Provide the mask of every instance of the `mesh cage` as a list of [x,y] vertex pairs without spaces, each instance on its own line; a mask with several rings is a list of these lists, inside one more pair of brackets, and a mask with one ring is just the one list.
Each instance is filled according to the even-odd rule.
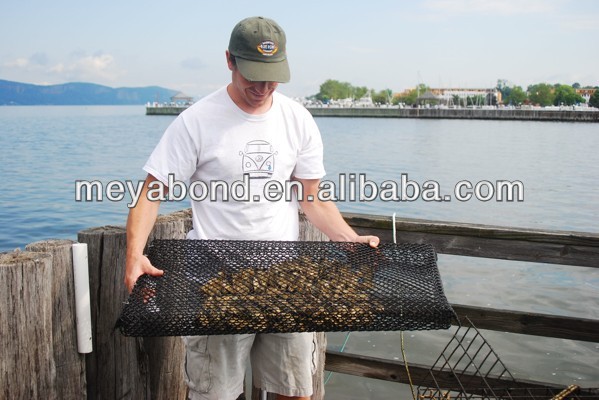
[[565,388],[556,386],[551,387],[530,382],[521,382],[516,380],[487,341],[467,317],[466,317],[429,371],[429,374],[418,388],[418,400],[494,400],[498,399],[529,400],[549,400],[599,399],[599,395],[575,385],[571,385]]
[[117,325],[126,336],[169,336],[288,332],[377,331],[447,329],[455,315],[444,294],[432,245],[382,244],[375,250],[366,244],[335,242],[193,240],[155,240],[150,244],[148,256],[152,264],[164,270],[163,277],[143,276],[139,278],[120,315]]

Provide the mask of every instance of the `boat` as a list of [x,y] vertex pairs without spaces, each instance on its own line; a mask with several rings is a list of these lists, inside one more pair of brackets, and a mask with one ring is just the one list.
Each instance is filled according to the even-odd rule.
[[146,105],[146,115],[178,115],[194,103],[193,97],[187,95],[181,92],[180,92],[170,98],[171,102],[148,102]]

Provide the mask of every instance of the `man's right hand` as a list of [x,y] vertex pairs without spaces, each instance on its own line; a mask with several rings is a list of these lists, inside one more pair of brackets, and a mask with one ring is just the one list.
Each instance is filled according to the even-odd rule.
[[126,263],[125,284],[130,294],[138,278],[142,275],[147,274],[153,276],[163,276],[164,271],[154,267],[146,256],[142,255],[136,256],[128,256]]
[[143,250],[146,244],[147,239],[152,229],[157,218],[160,202],[149,200],[147,194],[150,184],[157,179],[149,173],[145,181],[142,193],[135,207],[131,208],[129,214],[127,221],[127,249],[125,277],[124,282],[130,294],[133,289],[135,283],[140,276],[146,274],[153,276],[159,276],[163,275],[163,271],[154,267],[146,256],[143,255]]

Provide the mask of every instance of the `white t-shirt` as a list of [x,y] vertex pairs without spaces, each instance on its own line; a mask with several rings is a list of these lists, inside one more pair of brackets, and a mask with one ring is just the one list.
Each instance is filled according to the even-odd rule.
[[[317,126],[309,112],[301,105],[281,94],[274,92],[272,108],[264,114],[256,115],[245,113],[231,99],[224,87],[199,101],[179,115],[167,129],[143,169],[168,186],[170,180],[184,182],[192,195],[193,229],[187,236],[192,239],[280,240],[298,240],[298,201],[286,190],[292,177],[304,179],[318,179],[324,176],[322,140]],[[265,186],[269,187],[268,193],[276,199],[278,189],[283,188],[280,201],[267,200],[264,193]],[[276,180],[281,186],[271,182]]]

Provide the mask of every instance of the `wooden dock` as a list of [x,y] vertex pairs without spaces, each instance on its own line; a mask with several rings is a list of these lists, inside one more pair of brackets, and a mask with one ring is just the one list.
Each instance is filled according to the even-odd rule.
[[[187,390],[184,382],[183,365],[184,354],[182,341],[177,337],[155,338],[134,338],[121,336],[114,326],[127,295],[123,282],[125,264],[126,234],[124,227],[108,226],[84,230],[78,234],[78,241],[88,245],[88,251],[94,351],[84,356],[77,353],[74,325],[71,246],[73,242],[66,240],[48,240],[29,245],[24,252],[0,253],[0,360],[0,397],[11,398],[84,399],[185,399]],[[539,262],[572,266],[599,267],[599,234],[592,233],[553,231],[410,219],[398,219],[397,224],[397,242],[431,243],[440,254]],[[460,319],[468,317],[478,328],[506,332],[599,343],[599,320],[452,304]],[[312,399],[322,400],[324,370],[405,384],[410,383],[403,362],[326,350],[326,336],[320,333],[321,364],[314,380],[316,389]],[[184,238],[191,225],[190,209],[159,217],[149,240]],[[344,217],[360,234],[377,234],[383,241],[392,242],[392,222],[390,217],[345,213]],[[426,382],[431,366],[410,364],[410,373],[413,384],[418,385]],[[302,219],[301,240],[327,240],[322,234]],[[599,390],[591,388],[581,388],[575,398],[599,399]],[[528,387],[559,388],[554,383],[525,381],[519,384]],[[475,390],[480,381],[471,379],[466,387]],[[441,377],[440,383],[449,385],[451,377]],[[492,381],[501,384],[502,378]]]
[[498,120],[543,121],[586,122],[599,122],[599,110],[591,108],[587,111],[534,109],[518,109],[496,108],[492,109],[474,108],[408,108],[364,107],[307,107],[308,111],[315,117],[375,118],[411,118],[434,119],[465,119]]
[[146,106],[146,115],[178,115],[190,106]]
[[[588,109],[589,111],[528,109],[508,109],[498,108],[494,109],[444,108],[408,108],[364,107],[307,107],[308,111],[315,117],[371,118],[411,118],[434,119],[459,119],[541,121],[586,122],[599,122],[599,110]],[[146,109],[146,115],[178,115],[190,106],[148,105]]]

